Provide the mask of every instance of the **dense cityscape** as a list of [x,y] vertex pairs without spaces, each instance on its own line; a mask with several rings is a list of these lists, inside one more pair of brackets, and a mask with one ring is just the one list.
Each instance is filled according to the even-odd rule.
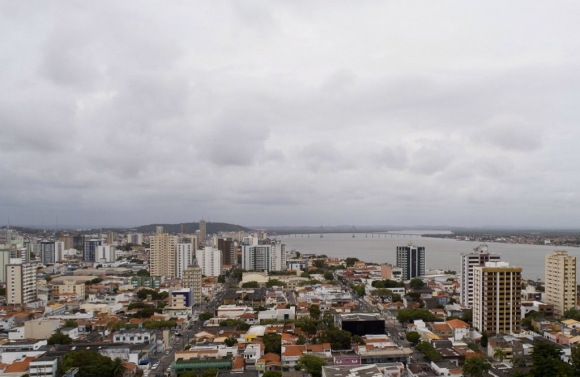
[[511,266],[485,244],[461,254],[457,271],[429,270],[425,262],[426,247],[409,243],[396,247],[396,264],[364,262],[362,256],[343,259],[286,249],[286,244],[264,230],[219,230],[233,226],[208,223],[202,220],[187,227],[165,226],[180,232],[167,232],[162,225],[148,227],[154,232],[118,231],[107,232],[26,230],[4,227],[0,241],[1,292],[0,323],[0,371],[6,376],[131,376],[224,377],[232,375],[269,377],[310,375],[314,377],[480,376],[541,376],[556,370],[563,376],[575,376],[580,365],[580,312],[577,307],[576,258],[561,250],[545,257],[545,282],[523,280],[521,267]]

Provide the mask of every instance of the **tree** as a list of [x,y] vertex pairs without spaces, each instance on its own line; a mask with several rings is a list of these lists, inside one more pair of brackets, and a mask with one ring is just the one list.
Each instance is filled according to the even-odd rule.
[[263,336],[263,341],[265,348],[265,353],[275,353],[279,355],[281,354],[282,341],[281,336],[281,335],[274,333],[268,333]]
[[282,372],[280,371],[276,371],[272,370],[270,371],[266,371],[263,375],[262,377],[282,377]]
[[298,365],[312,375],[312,377],[321,377],[322,371],[323,366],[327,365],[326,361],[322,358],[311,354],[304,354],[298,358]]
[[334,280],[334,276],[332,272],[328,271],[324,273],[324,276],[323,274],[325,280],[333,281]]
[[438,361],[442,360],[442,356],[441,355],[430,343],[426,342],[421,342],[421,343],[417,345],[417,349],[425,355],[429,360],[437,362]]
[[392,297],[393,293],[392,291],[386,288],[377,288],[379,289],[375,289],[371,294],[372,296],[380,298],[383,303],[384,303],[387,298]]
[[47,341],[49,345],[60,344],[71,344],[72,340],[69,335],[63,334],[59,332],[56,332],[49,337]]
[[71,368],[78,367],[79,369],[76,375],[78,377],[109,377],[122,376],[124,369],[122,366],[122,360],[118,358],[114,360],[108,357],[100,355],[98,352],[86,350],[76,350],[65,354],[63,363],[60,372],[63,373]]
[[471,323],[473,319],[473,313],[472,309],[468,309],[470,310],[464,310],[462,313],[461,320],[465,321],[463,322]]
[[244,283],[240,286],[243,288],[259,288],[259,283],[256,281],[250,281],[245,283]]
[[411,288],[416,289],[417,289],[421,288],[425,286],[425,282],[421,279],[417,278],[412,278],[414,279],[411,279],[409,284]]
[[502,347],[497,347],[494,349],[493,358],[501,362],[502,361],[506,358],[506,354]]
[[205,312],[200,314],[199,315],[199,319],[203,321],[209,320],[210,319],[214,317],[214,314],[210,312]]
[[579,310],[575,308],[571,308],[567,310],[566,310],[563,315],[565,319],[573,319],[579,321],[580,321],[580,310]]
[[346,262],[347,267],[351,267],[354,266],[354,263],[360,260],[357,258],[350,257],[345,259],[345,264]]
[[231,347],[238,343],[236,338],[232,336],[225,339],[225,342],[226,346]]
[[325,266],[325,260],[323,259],[317,259],[313,261],[313,266],[317,268],[318,269],[323,269]]
[[286,287],[287,284],[283,282],[278,279],[271,279],[264,285],[269,288],[276,286],[281,287]]
[[306,338],[305,338],[301,335],[300,335],[297,340],[296,343],[298,345],[302,345],[306,344]]
[[64,326],[66,328],[71,327],[69,328],[74,328],[78,327],[78,323],[74,320],[73,319],[69,319],[65,321]]
[[201,371],[200,377],[216,377],[219,371],[218,369],[209,369],[202,372]]
[[317,333],[317,322],[309,318],[305,318],[298,322],[294,325],[302,330],[302,331],[311,336]]
[[531,373],[531,377],[558,376],[564,376],[571,375],[573,367],[561,360],[562,351],[554,345],[544,342],[535,342],[532,353],[533,367]]
[[139,269],[141,270],[137,271],[137,276],[150,276],[149,270],[148,272],[146,269]]
[[357,296],[361,297],[365,296],[365,289],[364,285],[355,285],[353,288],[354,291]]
[[466,359],[462,369],[463,373],[466,377],[480,377],[482,376],[491,369],[491,365],[485,358],[481,357],[470,357]]
[[483,348],[487,348],[488,344],[488,337],[487,333],[484,332],[480,340],[480,344]]
[[420,334],[418,332],[414,331],[411,331],[406,334],[406,340],[416,345],[418,344],[421,338]]
[[338,349],[343,350],[351,348],[351,343],[352,335],[349,331],[343,330],[334,327],[332,328],[321,332],[319,339],[322,343],[330,343],[333,350],[337,350]]
[[573,375],[576,376],[580,376],[580,347],[576,346],[571,348],[571,352],[570,359],[573,371]]
[[321,313],[320,308],[319,306],[314,304],[309,307],[309,311],[310,315],[313,319],[319,319]]

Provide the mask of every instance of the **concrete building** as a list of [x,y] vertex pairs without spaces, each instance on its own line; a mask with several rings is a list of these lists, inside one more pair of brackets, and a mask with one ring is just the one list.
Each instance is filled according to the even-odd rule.
[[576,268],[577,262],[575,256],[569,256],[567,251],[556,251],[551,255],[546,255],[545,260],[545,288],[544,301],[546,304],[553,305],[555,317],[562,317],[565,311],[572,308],[576,308],[577,304],[577,277]]
[[160,233],[150,237],[150,276],[163,276],[172,278],[176,277],[176,257],[178,241],[178,237],[170,235],[166,233]]
[[191,242],[181,242],[187,240],[180,240],[177,246],[176,267],[176,275],[179,279],[183,279],[183,274],[187,267],[191,265],[195,256],[195,243]]
[[54,298],[59,298],[62,296],[77,296],[80,300],[84,300],[85,296],[85,284],[77,284],[71,281],[65,281],[64,284],[52,284],[52,293]]
[[249,271],[280,271],[286,268],[286,254],[285,245],[279,241],[260,241],[254,237],[247,237],[242,246],[242,268]]
[[98,245],[96,248],[95,262],[105,263],[109,263],[117,261],[116,260],[116,248],[114,245],[106,244],[104,245]]
[[205,246],[205,244],[207,236],[206,223],[204,219],[201,219],[199,222],[199,238],[200,246]]
[[499,262],[502,257],[498,254],[488,252],[488,245],[482,244],[475,248],[473,253],[461,253],[460,280],[460,301],[462,305],[471,308],[473,304],[473,267],[483,265],[487,262]]
[[202,270],[197,263],[197,260],[194,260],[192,265],[188,266],[184,272],[182,281],[184,288],[190,288],[192,293],[193,301],[193,305],[200,305],[202,301]]
[[21,305],[33,302],[36,300],[37,291],[36,286],[36,265],[26,263],[22,263],[22,259],[12,258],[7,266],[6,264],[6,296],[7,304],[12,305]]
[[30,362],[29,367],[29,377],[56,377],[58,370],[58,356],[41,356]]
[[83,261],[89,262],[93,262],[97,261],[96,258],[96,251],[98,246],[102,245],[102,240],[100,239],[91,239],[89,240],[85,240],[83,243]]
[[127,243],[129,243],[135,245],[141,245],[143,242],[143,234],[141,233],[129,233],[126,235],[127,239]]
[[9,249],[0,249],[0,283],[5,282],[6,282],[6,267],[10,262],[11,259],[15,257],[15,254],[13,250]]
[[156,342],[156,335],[155,331],[144,329],[131,329],[127,330],[121,330],[114,333],[113,338],[113,343],[119,343],[142,344],[151,344]]
[[202,271],[202,274],[206,276],[219,276],[222,272],[223,267],[222,262],[221,252],[216,248],[207,246],[203,249],[196,250],[196,258]]
[[44,241],[40,242],[40,251],[41,263],[45,265],[52,264],[56,263],[56,246],[55,242],[51,241]]
[[60,320],[56,319],[45,319],[41,320],[31,320],[24,323],[24,330],[26,339],[33,339],[38,340],[51,338],[49,337],[58,330],[60,326]]
[[483,331],[493,334],[502,334],[519,333],[521,320],[520,311],[521,302],[522,268],[510,266],[508,262],[486,262],[484,266],[477,266],[473,268],[474,275],[473,326],[479,331]]
[[222,252],[223,264],[228,266],[237,265],[236,254],[236,246],[234,241],[230,238],[219,238],[217,242],[217,248]]
[[425,275],[425,247],[415,246],[411,243],[406,246],[399,246],[396,250],[396,258],[397,266],[402,269],[402,279],[405,281],[421,276]]

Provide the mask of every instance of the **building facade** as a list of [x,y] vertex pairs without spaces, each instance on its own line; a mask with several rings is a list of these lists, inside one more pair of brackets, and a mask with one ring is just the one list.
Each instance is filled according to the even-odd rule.
[[85,240],[83,243],[83,261],[89,262],[93,262],[97,261],[96,258],[96,253],[97,247],[102,245],[102,240],[98,239],[92,239],[90,240]]
[[202,247],[205,246],[206,239],[207,237],[207,233],[206,224],[205,220],[201,219],[199,222],[199,240],[200,244]]
[[170,235],[166,233],[159,233],[154,236],[150,237],[150,276],[163,276],[172,278],[176,277],[176,258],[178,241],[178,237]]
[[484,266],[477,266],[473,267],[474,279],[473,312],[473,325],[478,331],[494,334],[502,334],[519,333],[521,320],[520,310],[521,302],[522,268],[510,266],[508,262],[486,262]]
[[222,272],[223,267],[222,262],[221,253],[219,249],[207,246],[202,249],[196,250],[196,259],[202,271],[202,274],[206,276],[219,276]]
[[41,263],[45,265],[50,264],[54,264],[56,261],[56,243],[51,241],[44,241],[40,242],[40,251]]
[[545,260],[545,286],[544,303],[554,306],[554,315],[558,317],[562,317],[565,311],[572,308],[576,308],[577,302],[577,277],[576,268],[577,262],[575,256],[569,256],[567,251],[556,251],[551,255],[546,255]]
[[177,246],[176,265],[176,276],[181,279],[183,278],[183,273],[186,268],[191,265],[195,256],[195,242],[193,242],[193,238],[180,238],[179,242]]
[[197,260],[194,260],[192,265],[188,266],[184,272],[182,281],[184,288],[190,288],[192,293],[193,303],[195,305],[201,304],[202,300],[202,270],[197,263]]
[[22,305],[36,301],[37,290],[36,287],[36,265],[28,263],[23,263],[21,259],[12,258],[6,266],[6,296],[7,304],[12,305]]
[[242,268],[249,271],[280,271],[287,268],[286,263],[286,254],[285,245],[279,241],[269,241],[271,240],[260,241],[254,237],[247,237],[242,246]]
[[425,275],[425,247],[415,246],[411,243],[406,246],[398,246],[396,252],[396,258],[397,266],[402,269],[402,279],[405,281],[421,276]]
[[461,253],[460,280],[460,300],[461,304],[469,308],[471,308],[473,304],[473,267],[483,265],[487,262],[499,262],[502,257],[498,254],[488,252],[488,245],[482,244],[475,248],[473,253]]

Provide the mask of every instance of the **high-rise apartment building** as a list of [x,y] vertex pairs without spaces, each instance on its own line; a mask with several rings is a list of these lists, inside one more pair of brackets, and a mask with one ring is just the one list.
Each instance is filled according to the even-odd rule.
[[142,233],[128,233],[126,237],[127,237],[127,243],[129,243],[135,245],[141,245],[143,242],[144,241]]
[[196,259],[202,271],[202,274],[206,276],[217,276],[221,275],[223,267],[221,253],[219,249],[207,246],[202,249],[196,250]]
[[460,301],[462,305],[471,308],[473,304],[473,267],[483,265],[487,262],[497,262],[501,260],[501,256],[498,254],[488,252],[488,245],[482,244],[475,248],[473,253],[461,253],[460,280]]
[[266,271],[278,271],[286,269],[286,256],[285,245],[279,241],[266,240],[262,241],[255,237],[246,237],[242,246],[242,268],[247,270]]
[[195,244],[192,242],[181,242],[184,241],[188,241],[185,239],[180,239],[177,246],[176,265],[176,277],[183,278],[183,274],[187,267],[192,264],[195,256]]
[[494,334],[502,334],[519,333],[521,318],[520,310],[521,302],[522,268],[510,266],[508,262],[486,262],[484,266],[473,266],[474,282],[473,309],[473,325],[479,331]]
[[22,262],[22,259],[18,258],[13,258],[6,266],[6,296],[7,304],[12,305],[22,305],[36,301],[36,295],[37,291],[36,284],[36,265]]
[[192,293],[194,305],[200,305],[202,301],[202,269],[198,266],[197,260],[193,259],[193,264],[189,265],[183,273],[182,285],[186,288],[190,288]]
[[546,255],[545,260],[545,287],[544,302],[554,306],[554,315],[558,317],[562,317],[565,311],[572,308],[576,308],[577,302],[577,277],[576,268],[577,262],[575,256],[569,256],[567,251],[556,251],[551,255]]
[[232,266],[236,264],[236,246],[234,242],[231,238],[220,238],[217,242],[217,248],[222,252],[223,262],[224,266]]
[[163,276],[172,278],[176,277],[176,258],[178,241],[178,237],[170,235],[166,233],[162,233],[150,237],[150,276]]
[[111,263],[116,261],[116,248],[114,245],[104,244],[106,245],[101,245],[97,246],[96,251],[95,262],[107,263]]
[[201,247],[204,247],[205,245],[207,235],[206,224],[205,220],[201,219],[199,222],[199,240]]
[[2,283],[6,282],[6,266],[10,264],[10,260],[15,257],[14,256],[13,250],[9,249],[0,249],[0,283]]
[[83,243],[83,261],[90,262],[96,262],[96,251],[97,247],[102,245],[102,240],[100,239],[91,239],[89,240],[85,240]]
[[41,263],[45,265],[50,264],[54,264],[56,261],[56,243],[52,241],[44,241],[40,242],[40,253]]
[[396,258],[397,266],[402,269],[402,279],[405,281],[421,276],[425,275],[425,247],[415,246],[411,243],[406,246],[399,246],[396,250]]

